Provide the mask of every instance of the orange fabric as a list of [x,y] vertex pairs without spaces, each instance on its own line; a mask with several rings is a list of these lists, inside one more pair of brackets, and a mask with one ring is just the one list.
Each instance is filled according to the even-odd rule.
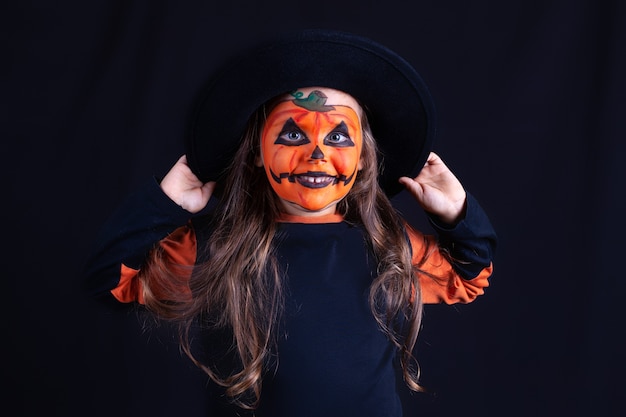
[[126,303],[137,301],[142,304],[144,303],[143,296],[143,286],[141,282],[137,277],[139,270],[134,269],[122,264],[120,274],[120,280],[116,288],[110,291],[116,299],[121,302]]
[[[426,236],[412,228],[407,226],[413,253],[413,264],[430,275],[424,274],[419,275],[422,303],[430,304],[444,303],[448,304],[461,303],[469,303],[479,296],[484,294],[484,288],[489,286],[488,277],[492,274],[493,265],[482,270],[478,276],[470,280],[466,280],[460,277],[453,268],[450,262],[438,248],[434,236]],[[424,263],[420,265],[421,260],[426,256]]]
[[195,234],[192,227],[188,226],[184,226],[179,228],[172,233],[170,235],[160,242],[161,247],[168,256],[170,262],[177,265],[191,266],[195,265],[197,249]]
[[[177,229],[160,242],[161,249],[163,250],[163,259],[170,265],[180,266],[179,271],[182,275],[183,280],[188,279],[191,274],[192,268],[196,260],[196,249],[197,247],[195,234],[193,230],[190,226],[185,226]],[[143,285],[139,277],[140,271],[121,264],[120,282],[111,292],[118,301],[126,303],[135,301],[144,304]],[[172,283],[171,287],[164,288],[155,295],[164,295],[172,291],[180,291],[180,288],[176,288],[178,283]],[[189,288],[185,285],[184,292],[190,293]]]

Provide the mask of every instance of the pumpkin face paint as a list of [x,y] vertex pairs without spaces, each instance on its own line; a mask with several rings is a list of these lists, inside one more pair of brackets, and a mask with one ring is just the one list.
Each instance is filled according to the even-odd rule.
[[[261,137],[262,158],[266,173],[272,187],[279,197],[308,211],[319,211],[334,205],[344,197],[352,187],[359,169],[362,144],[362,133],[360,119],[356,111],[346,104],[358,105],[352,98],[335,90],[327,90],[333,98],[332,105],[326,105],[327,95],[318,90],[312,90],[304,100],[301,92],[294,94],[295,99],[282,102],[275,107],[268,116]],[[351,100],[343,99],[343,95]]]

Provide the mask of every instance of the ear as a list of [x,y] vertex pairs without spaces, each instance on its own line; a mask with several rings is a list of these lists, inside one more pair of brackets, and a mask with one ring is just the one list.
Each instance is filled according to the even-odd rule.
[[361,158],[360,156],[358,163],[357,169],[358,171],[362,170],[363,166],[362,156]]

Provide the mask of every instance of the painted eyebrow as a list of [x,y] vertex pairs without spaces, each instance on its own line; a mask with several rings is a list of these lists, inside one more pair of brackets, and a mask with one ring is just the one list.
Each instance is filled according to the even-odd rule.
[[[277,138],[275,139],[274,144],[279,144],[289,146],[298,146],[310,143],[310,141],[306,134],[304,133],[292,118],[289,118],[284,124]],[[283,138],[284,135],[290,132],[298,132],[301,137],[299,140],[294,141],[290,141]]]
[[343,121],[342,121],[332,130],[343,134],[347,136],[349,136],[349,131],[347,126],[345,122]]
[[297,131],[304,134],[304,133],[294,120],[290,117],[284,124],[282,128],[281,127],[280,135],[287,132],[293,131]]
[[[351,147],[355,146],[355,144],[350,136],[347,125],[343,120],[324,138],[324,144],[331,146],[340,148]],[[347,140],[337,143],[333,143],[328,141],[328,136],[334,133],[338,133],[346,137]]]

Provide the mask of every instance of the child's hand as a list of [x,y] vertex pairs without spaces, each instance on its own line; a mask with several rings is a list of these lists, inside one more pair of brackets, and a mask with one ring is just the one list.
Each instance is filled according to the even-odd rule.
[[414,179],[407,177],[401,177],[399,180],[416,199],[423,208],[428,212],[438,217],[443,222],[447,224],[455,224],[460,220],[463,215],[466,199],[466,194],[462,185],[459,181],[443,162],[437,154],[431,152],[426,163],[418,176]]
[[187,163],[186,155],[183,155],[170,170],[163,179],[160,184],[162,189],[169,198],[186,210],[192,213],[196,213],[203,209],[207,204],[212,194],[215,187],[216,182],[208,182],[204,185],[193,173]]

